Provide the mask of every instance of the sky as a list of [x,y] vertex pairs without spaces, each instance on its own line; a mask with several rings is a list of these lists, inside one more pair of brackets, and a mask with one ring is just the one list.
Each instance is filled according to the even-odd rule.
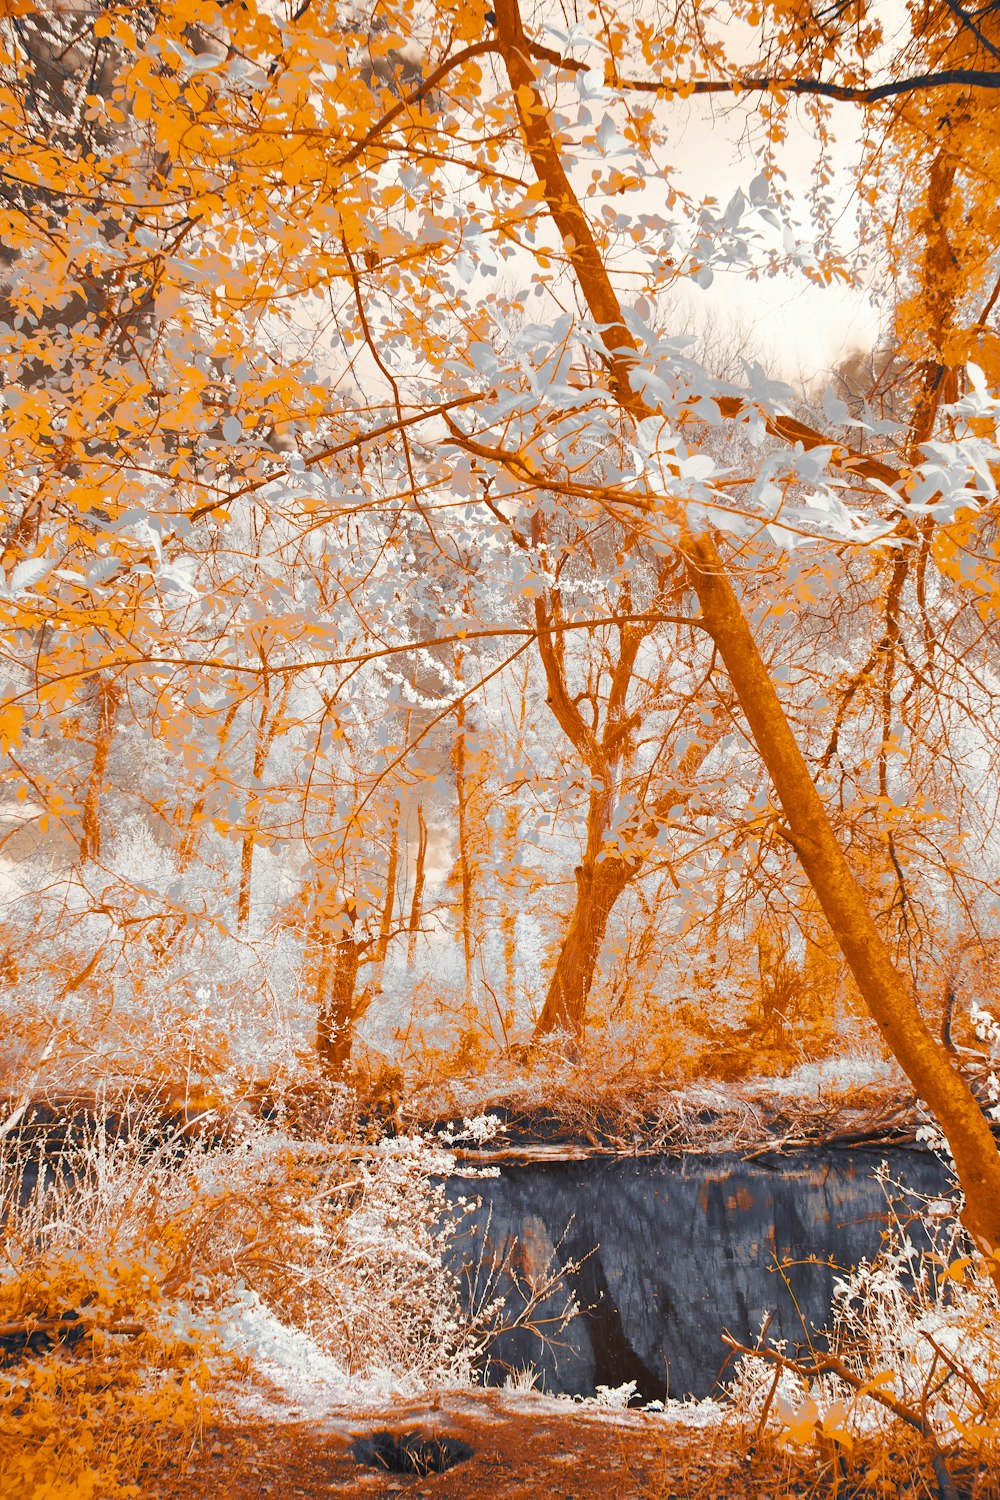
[[718,273],[708,294],[693,286],[684,289],[681,300],[689,310],[695,328],[708,312],[724,324],[727,318],[749,334],[754,356],[775,374],[796,386],[811,387],[851,353],[873,347],[879,337],[880,315],[865,292],[843,287],[820,289],[800,279],[783,276],[754,284],[733,273]]
[[[851,353],[876,345],[884,316],[866,287],[817,287],[802,276],[785,275],[753,282],[736,272],[717,272],[712,286],[704,292],[691,282],[678,295],[697,325],[707,314],[724,324],[727,319],[746,330],[756,345],[755,354],[779,377],[807,386]],[[745,192],[761,166],[744,139],[745,114],[741,109],[725,114],[710,98],[669,103],[672,162],[680,185],[695,197],[711,193],[724,205],[738,188]],[[853,196],[852,168],[860,154],[860,114],[852,106],[834,106],[836,176],[831,189],[837,203],[840,247],[849,258],[858,244],[858,225]],[[805,198],[816,150],[811,134],[793,111],[788,138],[779,155],[789,188],[800,202],[798,218],[808,233],[808,214]]]
[[[705,320],[712,320],[725,342],[730,342],[727,325],[746,333],[748,355],[797,388],[813,391],[840,361],[876,345],[884,316],[864,286],[817,287],[800,272],[752,281],[739,272],[718,271],[707,291],[686,279],[670,292],[679,324],[675,332],[701,332]],[[748,141],[747,110],[755,108],[702,97],[661,102],[667,139],[663,162],[673,182],[696,203],[710,194],[724,206],[738,188],[745,194],[762,165]],[[851,172],[860,152],[860,113],[852,106],[834,105],[835,179],[830,191],[836,201],[839,246],[849,264],[859,241]],[[778,156],[789,188],[796,201],[801,240],[813,241],[806,198],[817,147],[800,111],[792,104],[788,137]],[[359,400],[388,389],[372,360],[355,346],[349,354],[354,373],[348,376],[340,363],[346,355],[335,339],[322,362],[342,380],[342,390],[356,387]],[[663,178],[651,177],[643,190],[614,201],[630,214],[659,213],[663,207]],[[521,286],[526,300],[536,264],[527,252],[521,264],[516,254],[503,268],[504,290],[516,296]],[[595,157],[585,154],[566,163],[579,191],[585,190]],[[468,295],[486,298],[499,288],[496,280],[474,271]],[[594,97],[593,122],[614,105]],[[575,87],[562,78],[559,88],[575,102]],[[618,283],[627,296],[627,276]],[[456,192],[466,179],[456,177]],[[594,199],[584,203],[594,213]]]

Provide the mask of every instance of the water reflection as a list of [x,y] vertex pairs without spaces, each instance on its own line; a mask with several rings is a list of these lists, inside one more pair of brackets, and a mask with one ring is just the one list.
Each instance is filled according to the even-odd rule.
[[[813,1330],[828,1318],[836,1266],[853,1266],[877,1250],[886,1220],[886,1199],[874,1175],[880,1161],[888,1160],[892,1176],[918,1192],[936,1194],[947,1185],[942,1165],[922,1151],[897,1149],[813,1151],[750,1162],[731,1157],[610,1159],[504,1167],[502,1176],[475,1184],[482,1206],[472,1222],[473,1236],[456,1248],[456,1265],[510,1254],[516,1273],[536,1276],[552,1256],[583,1260],[571,1283],[582,1313],[550,1344],[523,1330],[505,1336],[493,1347],[489,1379],[502,1382],[508,1369],[534,1365],[546,1390],[591,1396],[598,1385],[617,1386],[633,1379],[643,1399],[709,1395],[726,1358],[720,1335],[727,1330],[740,1339],[752,1338],[770,1311],[772,1335],[801,1343],[804,1321]],[[774,1271],[775,1263],[811,1256],[817,1261]],[[450,1190],[457,1196],[470,1189],[459,1179]],[[555,1300],[540,1310],[542,1316],[556,1312]]]

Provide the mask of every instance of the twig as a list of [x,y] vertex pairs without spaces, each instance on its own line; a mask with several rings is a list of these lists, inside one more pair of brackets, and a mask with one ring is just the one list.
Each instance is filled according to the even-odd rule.
[[932,1446],[932,1464],[938,1483],[941,1500],[959,1500],[932,1426],[926,1416],[914,1411],[892,1393],[865,1381],[834,1355],[823,1354],[815,1349],[811,1350],[811,1361],[793,1360],[774,1349],[766,1347],[753,1348],[740,1343],[729,1334],[725,1334],[722,1341],[736,1352],[752,1358],[760,1358],[801,1377],[814,1377],[824,1374],[835,1374],[858,1393],[867,1396],[890,1411],[899,1419],[916,1430]]
[[980,1385],[968,1371],[958,1366],[946,1350],[942,1348],[931,1334],[925,1331],[922,1336],[931,1345],[935,1352],[948,1367],[951,1372],[971,1388],[979,1399],[987,1416],[992,1416],[995,1408],[995,1403],[989,1400]]

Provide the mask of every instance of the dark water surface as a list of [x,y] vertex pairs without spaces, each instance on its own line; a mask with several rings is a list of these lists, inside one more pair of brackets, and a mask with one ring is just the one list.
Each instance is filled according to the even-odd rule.
[[[886,1160],[892,1177],[916,1192],[934,1195],[947,1188],[946,1172],[937,1160],[919,1149],[824,1149],[748,1162],[737,1157],[615,1158],[505,1166],[499,1178],[470,1182],[452,1179],[449,1196],[476,1195],[482,1203],[454,1254],[470,1284],[483,1275],[476,1268],[509,1254],[514,1279],[541,1275],[549,1262],[584,1260],[569,1282],[582,1313],[548,1343],[525,1329],[503,1335],[492,1347],[488,1379],[501,1384],[509,1370],[533,1365],[545,1390],[592,1396],[598,1385],[617,1386],[632,1380],[643,1399],[709,1395],[726,1360],[723,1331],[751,1342],[769,1311],[771,1336],[803,1343],[803,1318],[811,1331],[827,1323],[836,1270],[826,1263],[787,1266],[787,1287],[774,1263],[814,1256],[846,1269],[877,1252],[887,1216],[886,1198],[874,1172]],[[500,1284],[514,1306],[519,1296],[509,1274]],[[555,1301],[540,1314],[555,1312]]]

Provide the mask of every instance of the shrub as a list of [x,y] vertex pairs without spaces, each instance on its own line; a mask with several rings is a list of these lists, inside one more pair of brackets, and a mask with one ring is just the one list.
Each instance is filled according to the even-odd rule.
[[[753,1432],[750,1449],[809,1475],[814,1483],[852,1481],[871,1494],[906,1492],[956,1500],[956,1480],[988,1484],[966,1492],[988,1494],[1000,1466],[1000,1298],[983,1257],[971,1253],[959,1220],[958,1199],[912,1200],[910,1209],[895,1196],[893,1217],[880,1253],[839,1280],[827,1339],[809,1342],[808,1354],[793,1356],[782,1343],[767,1344],[763,1336],[753,1351],[733,1344],[743,1354],[729,1393],[734,1409]],[[889,1198],[900,1191],[883,1170],[882,1180]]]
[[154,1116],[120,1131],[110,1111],[65,1141],[59,1154],[8,1135],[0,1144],[0,1486],[6,1500],[114,1500],[139,1493],[134,1480],[165,1438],[196,1429],[217,1405],[234,1362],[251,1375],[256,1357],[246,1309],[259,1306],[337,1361],[346,1381],[379,1374],[414,1386],[469,1378],[478,1336],[462,1316],[457,1279],[443,1267],[443,1247],[452,1226],[442,1187],[452,1159],[416,1137],[369,1146],[358,1160],[345,1142],[300,1142],[251,1123],[223,1147],[167,1134]]

